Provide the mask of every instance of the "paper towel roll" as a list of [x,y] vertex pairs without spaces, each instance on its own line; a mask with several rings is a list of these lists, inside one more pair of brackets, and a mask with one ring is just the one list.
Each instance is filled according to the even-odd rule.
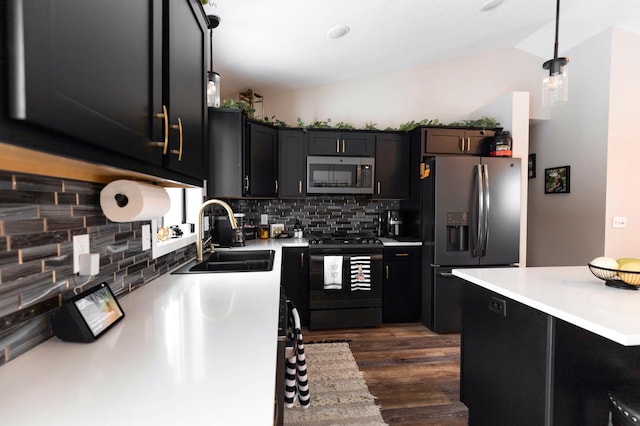
[[163,216],[169,211],[171,202],[168,194],[164,188],[151,184],[122,179],[114,181],[106,185],[100,193],[100,205],[106,217],[113,222],[129,222],[145,220],[149,220]]

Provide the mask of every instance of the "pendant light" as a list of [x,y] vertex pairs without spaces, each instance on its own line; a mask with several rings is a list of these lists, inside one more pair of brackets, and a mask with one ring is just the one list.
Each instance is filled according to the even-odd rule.
[[208,27],[210,34],[210,65],[207,80],[207,107],[220,107],[220,75],[213,71],[213,29],[217,27],[220,21],[218,16],[212,15],[207,15],[208,23]]
[[555,33],[554,58],[545,62],[542,67],[546,70],[549,70],[549,75],[544,77],[543,82],[543,103],[544,107],[554,107],[564,104],[568,98],[568,80],[567,65],[570,60],[566,57],[562,57],[558,58],[558,36],[559,22],[560,0],[557,0]]

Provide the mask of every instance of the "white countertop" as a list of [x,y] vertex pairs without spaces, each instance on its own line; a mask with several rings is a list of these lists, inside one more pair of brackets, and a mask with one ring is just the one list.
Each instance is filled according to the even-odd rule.
[[400,241],[392,238],[386,237],[381,237],[380,239],[383,244],[385,247],[404,246],[422,246],[422,242],[420,241]]
[[273,270],[268,272],[221,273],[176,275],[166,274],[118,300],[127,316],[97,341],[87,344],[63,342],[55,336],[0,368],[0,418],[5,425],[181,425],[231,425],[236,424],[269,425],[273,422],[278,314],[282,246],[307,246],[306,240],[250,240],[246,246],[231,250],[276,249]]
[[451,272],[456,276],[589,331],[626,346],[640,345],[640,290],[625,290],[605,286],[605,282],[593,276],[586,265],[573,267],[488,268],[455,269]]

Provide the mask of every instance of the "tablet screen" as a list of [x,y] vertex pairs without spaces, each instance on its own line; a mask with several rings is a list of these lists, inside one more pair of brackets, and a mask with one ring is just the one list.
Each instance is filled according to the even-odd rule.
[[74,302],[78,310],[92,333],[95,338],[111,325],[124,316],[123,312],[109,288],[106,284],[102,284],[98,289],[79,299]]

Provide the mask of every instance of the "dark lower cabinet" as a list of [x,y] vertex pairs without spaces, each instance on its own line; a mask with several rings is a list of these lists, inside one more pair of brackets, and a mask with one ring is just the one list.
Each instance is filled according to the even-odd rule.
[[640,378],[640,346],[624,346],[535,309],[470,283],[464,283],[461,349],[461,400],[469,408],[469,425],[599,426],[608,424],[608,390],[618,385]]
[[302,325],[309,325],[309,279],[308,248],[304,247],[283,247],[282,254],[281,284],[284,288],[288,299],[292,301],[298,310]]
[[419,320],[421,305],[420,301],[421,273],[421,247],[405,247],[384,247],[384,267],[383,300],[382,321],[388,323],[415,322]]
[[550,403],[546,396],[551,385],[547,364],[548,357],[552,352],[553,347],[549,316],[512,300],[507,299],[472,284],[465,284],[463,304],[461,360],[461,400],[469,409],[469,425],[528,425],[535,426],[550,425]]

